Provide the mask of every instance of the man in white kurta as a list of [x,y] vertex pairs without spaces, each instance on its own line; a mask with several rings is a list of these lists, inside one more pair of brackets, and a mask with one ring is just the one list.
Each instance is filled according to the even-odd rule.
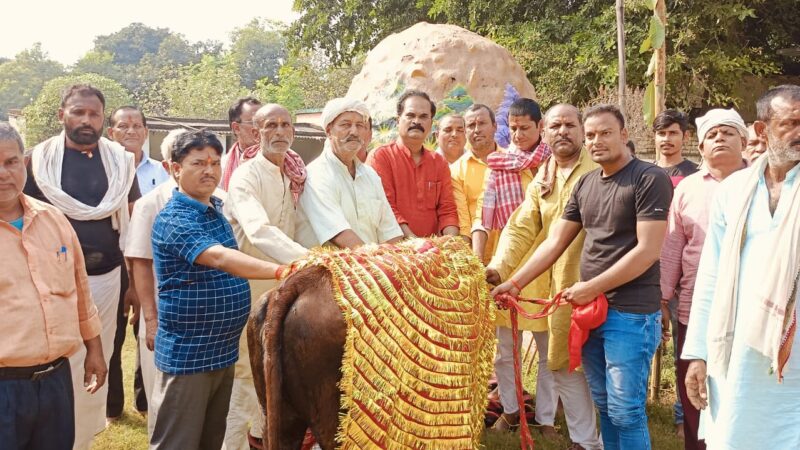
[[687,396],[696,407],[705,409],[701,416],[700,434],[709,449],[756,449],[787,450],[800,448],[800,352],[791,350],[794,342],[798,303],[796,285],[800,268],[800,179],[800,86],[782,86],[769,90],[758,102],[758,119],[754,128],[768,143],[766,155],[756,160],[751,167],[734,173],[721,183],[712,205],[707,234],[698,270],[686,339],[681,358],[691,360],[686,379]]
[[[259,131],[261,150],[256,156],[239,166],[232,176],[223,210],[231,225],[240,250],[248,255],[267,261],[286,265],[306,255],[307,249],[295,242],[296,188],[298,181],[287,173],[287,159],[297,162],[300,157],[289,149],[294,137],[294,132],[289,112],[280,105],[268,104],[261,107],[254,116],[254,124]],[[263,418],[254,387],[246,337],[245,332],[240,339],[240,355],[235,367],[235,375],[223,449],[228,450],[248,449],[248,427],[252,436],[260,438],[263,425]],[[264,293],[276,286],[276,280],[249,280],[252,298],[251,308],[256,309]]]
[[361,101],[338,98],[328,102],[323,110],[322,119],[327,137],[322,154],[308,166],[308,179],[303,193],[300,198],[300,207],[298,227],[298,241],[307,247],[330,243],[341,248],[354,248],[362,245],[397,241],[404,235],[395,218],[384,192],[380,178],[372,168],[362,163],[356,156],[368,137],[369,112],[365,104]]

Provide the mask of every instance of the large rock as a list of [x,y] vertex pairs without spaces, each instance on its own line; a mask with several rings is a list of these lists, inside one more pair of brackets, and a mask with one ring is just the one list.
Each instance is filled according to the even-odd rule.
[[463,94],[462,86],[468,95],[467,106],[473,102],[486,104],[496,110],[502,101],[506,83],[513,85],[521,96],[534,98],[535,92],[524,71],[508,50],[488,39],[454,25],[432,24],[421,22],[401,32],[389,36],[382,41],[367,55],[363,69],[353,80],[347,95],[365,101],[377,123],[385,123],[396,116],[396,98],[406,89],[414,88],[427,92],[438,105],[456,90]]

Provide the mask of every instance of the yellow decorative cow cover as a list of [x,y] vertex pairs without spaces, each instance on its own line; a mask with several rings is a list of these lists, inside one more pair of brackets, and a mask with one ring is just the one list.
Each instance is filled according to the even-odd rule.
[[355,251],[316,252],[291,269],[315,265],[325,266],[332,275],[334,296],[342,311],[348,328],[340,381],[342,414],[337,439],[341,449],[366,448],[401,449],[465,449],[478,447],[483,425],[487,383],[491,372],[495,338],[493,326],[495,307],[488,293],[483,266],[461,238],[414,239],[395,245],[367,246]]

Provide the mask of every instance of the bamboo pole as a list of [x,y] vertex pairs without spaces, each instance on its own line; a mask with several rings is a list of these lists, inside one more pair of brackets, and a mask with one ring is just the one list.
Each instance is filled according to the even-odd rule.
[[[655,93],[654,116],[659,114],[664,111],[665,107],[666,63],[666,38],[661,47],[655,50],[656,60],[655,58],[654,81]],[[660,399],[661,373],[662,361],[665,350],[665,343],[662,343],[657,350],[651,366],[651,373],[649,389],[649,398],[654,401]],[[665,0],[658,0],[656,6],[655,12],[658,17],[666,28],[666,13]],[[656,162],[661,157],[656,146]],[[677,330],[672,330],[674,334]]]
[[618,88],[619,106],[624,116],[625,115],[626,79],[625,45],[624,20],[624,0],[616,0],[617,41],[618,53]]
[[[654,117],[664,111],[665,107],[666,70],[666,38],[663,45],[655,51],[654,86],[655,92]],[[655,12],[657,16],[665,26],[665,30],[667,25],[665,0],[658,0],[656,5]],[[660,157],[658,149],[656,147],[656,161]]]

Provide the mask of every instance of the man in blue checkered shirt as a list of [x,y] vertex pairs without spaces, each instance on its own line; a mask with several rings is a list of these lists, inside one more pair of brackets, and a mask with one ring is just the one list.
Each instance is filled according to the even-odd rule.
[[212,195],[220,180],[222,145],[212,133],[205,131],[184,133],[174,144],[171,163],[179,188],[155,220],[152,235],[154,262],[158,283],[158,329],[155,340],[155,360],[158,371],[151,403],[152,419],[151,449],[219,449],[223,441],[239,340],[250,311],[250,292],[246,279],[274,279],[280,266],[239,253],[231,227],[222,214],[222,202]]

